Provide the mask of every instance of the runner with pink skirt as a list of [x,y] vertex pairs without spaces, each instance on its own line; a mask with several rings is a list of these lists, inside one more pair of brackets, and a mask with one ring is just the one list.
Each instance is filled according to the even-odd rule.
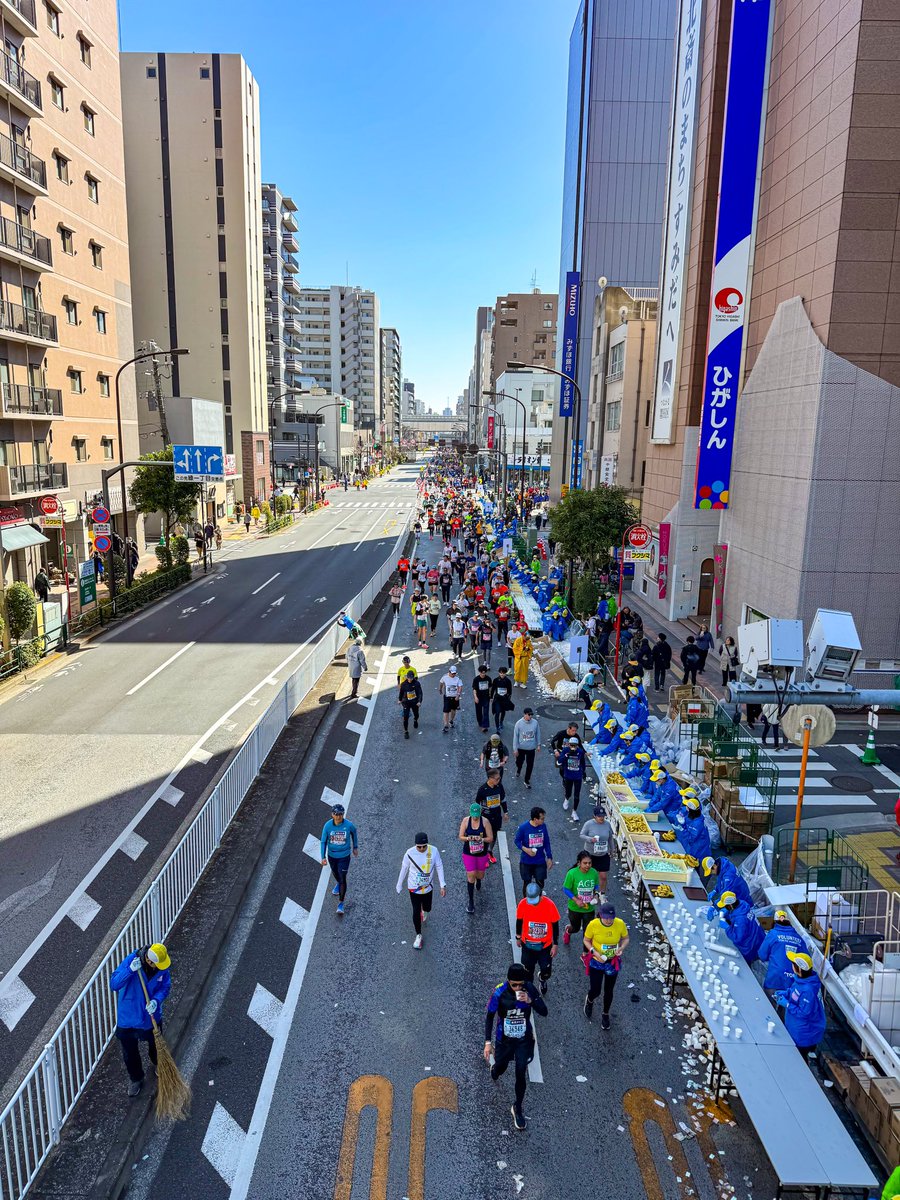
[[473,803],[470,807],[468,815],[460,822],[459,839],[463,844],[462,859],[466,873],[468,898],[466,912],[472,915],[475,911],[474,902],[475,890],[480,891],[485,873],[488,867],[490,848],[494,840],[494,831],[491,823],[483,817],[481,804]]

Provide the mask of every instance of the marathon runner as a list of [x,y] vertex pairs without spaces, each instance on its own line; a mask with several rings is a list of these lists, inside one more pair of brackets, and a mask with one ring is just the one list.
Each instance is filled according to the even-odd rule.
[[480,891],[485,873],[490,861],[490,848],[494,839],[494,831],[491,823],[483,817],[481,804],[476,802],[470,806],[469,813],[461,822],[458,837],[463,844],[462,859],[467,881],[467,914],[475,914],[474,899],[475,891]]
[[358,856],[358,836],[356,826],[345,817],[345,807],[340,804],[334,804],[331,809],[332,817],[323,827],[320,840],[322,866],[329,866],[336,882],[331,894],[340,897],[336,912],[343,916],[347,885],[347,876],[352,852],[353,857]]
[[552,971],[552,961],[558,950],[560,915],[555,903],[548,897],[543,895],[541,885],[531,881],[525,888],[525,897],[517,906],[515,924],[516,942],[521,951],[521,957],[528,981],[533,983],[535,968],[540,968],[540,992],[545,996]]
[[431,910],[433,894],[433,880],[436,872],[438,878],[441,897],[447,895],[443,865],[439,850],[428,842],[428,836],[424,831],[415,835],[415,844],[405,852],[401,865],[396,887],[399,895],[405,883],[412,904],[413,922],[416,935],[413,944],[414,949],[421,949],[423,942],[422,926]]
[[490,1063],[493,1035],[494,1045],[491,1078],[496,1082],[506,1070],[511,1062],[515,1062],[515,1100],[511,1110],[516,1130],[522,1131],[527,1126],[523,1106],[527,1085],[527,1069],[535,1054],[535,1039],[531,1021],[533,1010],[543,1017],[547,1015],[547,1005],[533,984],[527,981],[525,968],[518,962],[509,966],[506,980],[495,988],[488,1003],[485,1024],[484,1059]]

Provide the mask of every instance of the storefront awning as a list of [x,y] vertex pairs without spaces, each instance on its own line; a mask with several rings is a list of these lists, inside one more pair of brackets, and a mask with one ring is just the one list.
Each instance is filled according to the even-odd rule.
[[16,526],[4,526],[0,531],[0,541],[3,551],[7,553],[48,542],[48,538],[29,525],[18,525]]

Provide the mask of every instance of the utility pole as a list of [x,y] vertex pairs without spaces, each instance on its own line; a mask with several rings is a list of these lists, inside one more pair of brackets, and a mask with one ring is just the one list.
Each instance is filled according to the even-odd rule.
[[153,388],[158,408],[160,421],[160,428],[164,447],[169,445],[169,436],[165,410],[165,404],[162,393],[159,362],[158,358],[154,356],[150,361],[153,381]]

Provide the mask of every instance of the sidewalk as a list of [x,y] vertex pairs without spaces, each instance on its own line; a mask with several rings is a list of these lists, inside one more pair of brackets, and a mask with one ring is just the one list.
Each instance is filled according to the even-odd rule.
[[[672,648],[672,663],[668,684],[681,683],[683,676],[679,655],[689,636],[695,636],[698,631],[684,622],[672,622],[663,617],[646,603],[638,592],[623,592],[622,606],[630,608],[641,616],[644,623],[644,632],[651,644],[655,642],[658,633],[663,632]],[[718,658],[719,639],[716,639],[716,646],[709,654],[705,671],[698,673],[698,684],[702,684],[719,698],[724,697]]]

